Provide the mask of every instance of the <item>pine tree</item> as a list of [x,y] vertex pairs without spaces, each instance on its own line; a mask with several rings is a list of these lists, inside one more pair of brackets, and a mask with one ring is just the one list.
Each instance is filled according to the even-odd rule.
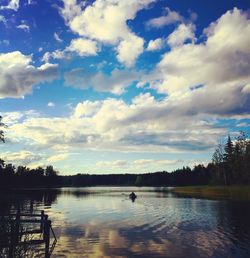
[[234,180],[233,175],[233,168],[234,158],[233,151],[234,153],[234,148],[230,135],[228,135],[228,139],[224,147],[224,152],[223,159],[226,171],[225,172],[227,175],[228,182],[230,185],[233,181]]
[[220,143],[217,148],[216,148],[212,158],[212,161],[215,167],[215,180],[213,180],[217,183],[222,183],[226,185],[227,185],[228,182],[226,173],[225,172],[223,157],[224,157],[224,149],[222,145]]

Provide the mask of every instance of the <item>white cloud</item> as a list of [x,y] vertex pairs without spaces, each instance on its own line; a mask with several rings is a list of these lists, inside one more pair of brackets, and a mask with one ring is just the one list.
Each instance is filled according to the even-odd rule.
[[165,14],[162,16],[155,18],[149,20],[146,24],[147,27],[152,28],[159,28],[163,27],[167,25],[173,24],[178,22],[182,22],[184,19],[178,12],[172,11],[168,8],[165,9],[166,14]]
[[48,102],[47,106],[50,107],[55,107],[55,103],[51,102]]
[[[248,36],[250,32],[250,24],[246,14],[235,8],[235,9],[226,13],[216,22],[212,24],[205,30],[208,36],[204,43],[194,44],[185,44],[173,49],[165,54],[155,70],[154,74],[151,74],[151,86],[159,92],[166,93],[179,98],[186,98],[185,92],[190,98],[195,97],[197,100],[202,99],[209,105],[209,101],[214,104],[217,100],[217,108],[227,105],[227,109],[232,109],[233,105],[246,105],[246,95],[249,82],[250,58],[250,39]],[[235,94],[232,98],[229,94]],[[149,75],[146,81],[150,80]],[[200,93],[201,98],[197,97]],[[202,86],[203,84],[203,88],[198,88]]]
[[66,59],[70,57],[66,55],[68,54],[63,50],[56,50],[52,52],[45,52],[42,58],[41,57],[41,61],[46,62],[46,63],[50,61],[50,59]]
[[9,9],[16,11],[19,9],[19,0],[10,0],[8,4],[9,5],[2,6],[1,4],[0,9],[0,10]]
[[75,148],[106,150],[153,152],[182,151],[206,151],[210,148],[216,145],[218,137],[225,133],[225,129],[217,127],[205,120],[208,117],[198,114],[190,114],[182,107],[180,102],[171,103],[167,100],[157,101],[149,93],[142,94],[135,98],[131,104],[126,104],[123,100],[110,99],[92,102],[85,101],[77,105],[72,116],[63,118],[28,118],[23,121],[9,127],[12,138],[19,137],[28,138],[30,143],[35,144],[41,147],[62,150],[67,150]]
[[154,40],[150,40],[149,42],[146,50],[149,51],[155,51],[159,50],[163,48],[165,44],[165,40],[161,38],[158,38]]
[[242,122],[243,123],[239,123],[235,126],[238,127],[250,127],[250,123]]
[[18,51],[13,52],[0,54],[0,98],[11,97],[18,98],[22,97],[27,94],[31,93],[34,85],[44,82],[54,80],[57,74],[57,65],[47,63],[42,65],[38,67],[31,65],[32,61],[32,57],[28,55],[24,55]]
[[100,168],[107,169],[110,171],[115,172],[119,171],[126,172],[140,172],[138,173],[147,172],[151,172],[160,171],[164,170],[170,166],[174,166],[179,164],[183,164],[183,160],[171,160],[163,159],[165,160],[145,159],[137,159],[139,160],[130,161],[122,160],[104,161],[100,161],[95,164],[97,168]]
[[192,40],[190,41],[195,42],[196,38],[194,33],[195,27],[193,24],[187,24],[189,25],[184,24],[180,24],[176,30],[169,35],[167,39],[167,43],[172,47],[177,47],[182,45],[188,40]]
[[40,116],[40,115],[37,111],[33,110],[23,110],[25,111],[20,112],[22,111],[3,112],[1,112],[2,117],[2,122],[8,126],[11,125],[18,123],[25,119],[30,118],[36,118]]
[[184,162],[181,160],[162,160],[146,159],[141,159],[133,161],[133,165],[135,165],[143,167],[147,167],[151,165],[152,166],[157,165],[155,166],[160,165],[165,165],[165,166],[169,165],[173,165]]
[[75,109],[74,115],[78,118],[86,116],[93,116],[93,114],[97,113],[98,109],[99,110],[101,103],[99,101],[95,101],[93,102],[86,100],[88,101],[81,102],[83,103],[78,103]]
[[3,159],[6,163],[12,163],[16,165],[23,165],[25,166],[37,161],[42,160],[43,156],[38,154],[36,154],[32,152],[24,150],[23,150],[19,152],[9,152],[3,153],[1,154]]
[[131,36],[130,38],[125,40],[121,41],[117,48],[117,53],[118,51],[117,58],[117,59],[127,67],[132,67],[134,64],[139,55],[143,52],[143,47],[144,41],[143,39],[136,36]]
[[247,86],[246,84],[242,90],[243,93],[250,93],[250,83],[247,84]]
[[123,168],[128,166],[128,162],[124,160],[117,160],[113,161],[100,161],[96,163],[96,166],[99,167],[114,168]]
[[117,43],[121,39],[127,39],[127,37],[133,35],[127,25],[127,21],[135,18],[136,13],[140,10],[144,8],[153,1],[151,0],[127,1],[121,1],[117,0],[111,1],[97,0],[92,4],[86,7],[82,8],[82,6],[76,4],[76,1],[64,1],[64,8],[61,9],[61,13],[64,18],[68,23],[68,24],[73,31],[81,36],[87,37],[101,41],[112,43]]
[[60,37],[58,33],[55,32],[54,35],[55,40],[58,42],[62,43],[63,41]]
[[[157,91],[168,93],[166,97],[158,100],[149,93],[141,94],[133,99],[130,104],[118,99],[108,99],[100,101],[83,101],[77,105],[71,116],[62,118],[37,118],[27,119],[10,127],[10,131],[17,137],[27,137],[30,142],[41,147],[63,150],[74,148],[81,148],[93,150],[131,151],[150,152],[206,152],[216,145],[218,139],[227,132],[226,126],[221,127],[221,120],[234,119],[241,119],[249,116],[249,93],[242,91],[249,83],[249,68],[250,40],[248,36],[250,28],[246,14],[236,9],[224,15],[214,24],[206,30],[208,37],[204,43],[194,44],[186,44],[174,48],[163,56],[153,75],[149,74],[145,81],[149,81]],[[90,85],[100,91],[114,91],[116,85],[120,85],[115,91],[120,92],[124,90],[124,86],[141,77],[141,74],[132,76],[133,72],[128,70],[122,71],[116,70],[109,76],[100,73],[90,74],[82,70],[74,70],[69,74],[65,75],[66,84],[85,89]],[[226,44],[217,38],[227,37]],[[228,35],[234,35],[231,39]]]
[[68,46],[63,50],[56,50],[52,52],[47,52],[43,55],[42,60],[42,61],[47,62],[51,59],[69,59],[73,53],[74,53],[82,57],[89,56],[97,55],[97,53],[99,50],[99,48],[96,41],[90,40],[88,39],[78,38],[71,40],[71,42],[69,46]]
[[23,119],[24,114],[20,112],[16,112],[18,111],[14,112],[5,112],[0,114],[4,117],[3,118],[2,122],[7,125],[9,125],[14,124],[19,122],[22,117]]
[[2,15],[0,15],[0,22],[3,22],[5,25],[6,21],[6,20],[4,16]]
[[65,160],[67,159],[69,155],[66,153],[62,153],[60,154],[54,155],[48,158],[47,159],[48,162],[51,163],[59,162],[60,161]]
[[66,51],[74,52],[78,53],[79,56],[85,56],[96,55],[98,51],[97,43],[95,41],[81,38],[77,38],[79,39],[73,39],[70,44],[65,50]]
[[81,14],[82,8],[85,6],[81,4],[78,5],[77,2],[77,0],[65,0],[63,1],[64,7],[59,9],[62,16],[67,22],[72,20],[75,17]]
[[29,32],[30,28],[27,24],[21,24],[17,26],[16,27],[16,28],[21,29],[25,31]]
[[172,168],[184,163],[184,161],[180,160],[175,160],[161,159],[163,160],[155,159],[139,159],[134,161],[120,160],[104,161],[100,161],[95,164],[95,171],[100,171],[101,168],[104,173],[107,169],[110,173],[141,173],[152,172],[168,170],[170,167]]
[[[86,37],[106,44],[118,45],[118,59],[127,66],[132,66],[136,59],[143,51],[143,39],[135,35],[127,25],[127,20],[133,20],[139,10],[143,9],[155,0],[124,1],[116,0],[113,1],[97,0],[90,5],[86,6],[83,4],[77,4],[77,1],[73,0],[69,1],[64,0],[64,8],[59,9],[61,14],[72,31],[82,37]],[[135,45],[135,49],[131,48],[131,56],[129,56],[128,49],[133,44]]]
[[82,89],[87,89],[92,86],[96,91],[103,92],[109,92],[120,95],[125,91],[126,87],[130,86],[134,82],[138,81],[141,78],[139,73],[127,70],[122,70],[114,69],[110,75],[105,74],[101,72],[95,73],[90,73],[82,69],[75,69],[65,74],[64,79],[65,77],[65,85],[74,87]]

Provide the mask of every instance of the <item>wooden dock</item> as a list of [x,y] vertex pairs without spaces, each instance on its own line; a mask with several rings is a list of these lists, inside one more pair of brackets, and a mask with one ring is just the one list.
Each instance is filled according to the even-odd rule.
[[[8,257],[13,258],[15,257],[15,248],[24,246],[26,247],[40,244],[44,244],[44,257],[46,258],[50,257],[53,250],[57,241],[56,237],[51,224],[51,220],[48,219],[48,215],[44,213],[44,209],[39,213],[22,213],[18,211],[14,214],[0,214],[0,222],[5,230],[0,233],[0,247],[1,249],[5,248],[8,249]],[[51,246],[50,245],[51,235],[53,238],[53,242]]]

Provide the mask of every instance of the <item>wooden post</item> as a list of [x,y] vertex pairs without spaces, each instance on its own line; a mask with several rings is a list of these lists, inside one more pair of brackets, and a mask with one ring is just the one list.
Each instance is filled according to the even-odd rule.
[[45,258],[49,258],[50,256],[49,250],[50,244],[50,233],[51,221],[46,219],[44,227],[44,233],[45,249]]
[[43,232],[44,222],[44,210],[42,210],[41,213],[41,221],[40,228],[41,232]]
[[15,245],[18,244],[19,240],[19,235],[20,231],[19,233],[20,225],[20,209],[18,209],[16,215],[15,227],[14,238],[14,243]]
[[14,258],[14,238],[15,236],[14,237],[15,232],[14,234],[15,230],[14,221],[10,220],[11,226],[11,233],[10,238],[9,253],[9,258]]
[[[15,214],[10,214],[8,224],[10,225],[10,229],[8,230],[7,239],[8,243],[7,248],[8,248],[8,252],[7,256],[10,258],[15,258],[16,246],[22,245],[21,246],[25,245],[25,239],[22,239],[22,235],[28,235],[41,233],[39,239],[27,241],[27,245],[34,244],[45,244],[45,258],[49,258],[53,250],[50,246],[50,230],[52,233],[55,240],[54,246],[57,240],[54,232],[51,226],[51,220],[48,219],[48,215],[41,211],[41,214],[29,214],[21,213],[19,209]],[[36,228],[22,232],[21,226],[26,223],[33,223],[37,225],[41,229]],[[40,222],[36,217],[41,218]],[[34,217],[36,218],[29,218]]]
[[44,214],[43,219],[43,239],[45,242],[46,234],[46,228],[48,219],[48,215]]
[[33,213],[34,200],[32,198],[30,201],[30,213]]

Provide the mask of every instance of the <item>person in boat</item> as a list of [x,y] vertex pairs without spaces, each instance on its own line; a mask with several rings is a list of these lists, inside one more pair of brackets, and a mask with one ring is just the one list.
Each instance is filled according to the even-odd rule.
[[133,192],[129,194],[130,199],[135,200],[133,199],[137,198],[136,194]]

